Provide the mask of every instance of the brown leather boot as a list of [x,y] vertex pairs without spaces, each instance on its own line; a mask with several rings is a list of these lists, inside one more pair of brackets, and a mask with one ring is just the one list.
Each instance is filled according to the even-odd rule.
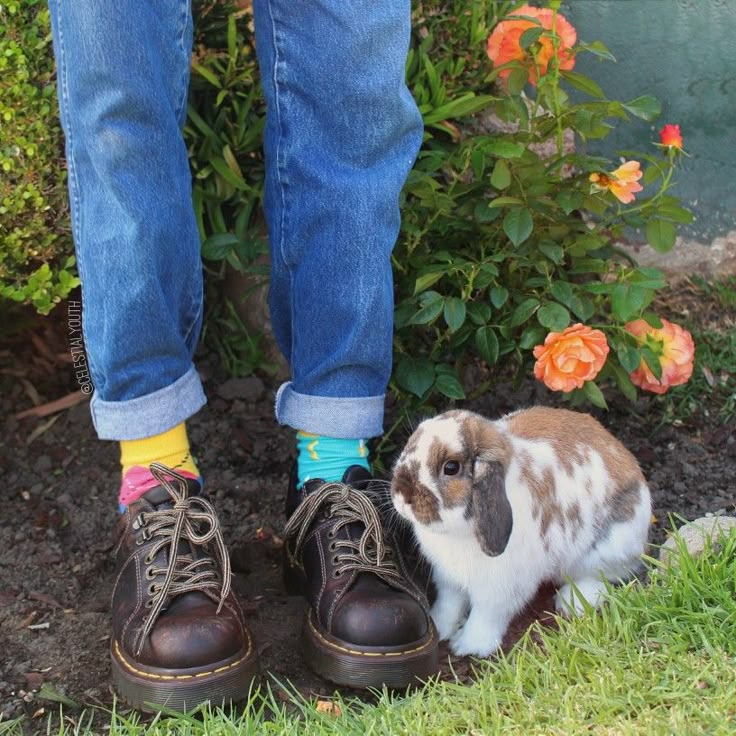
[[397,548],[392,544],[382,526],[380,517],[370,497],[371,475],[360,466],[352,466],[345,474],[342,483],[325,483],[317,479],[308,482],[297,492],[295,478],[291,480],[287,506],[288,521],[285,531],[285,581],[289,592],[304,594],[310,604],[301,641],[306,662],[320,675],[338,684],[356,687],[382,687],[402,688],[438,672],[438,642],[424,596],[411,580]]
[[151,471],[160,484],[129,506],[120,521],[116,558],[117,577],[112,596],[113,635],[111,642],[113,681],[117,693],[132,706],[161,705],[178,710],[189,710],[206,701],[218,705],[246,698],[258,668],[255,649],[240,607],[230,588],[230,566],[215,510],[199,493],[199,484],[162,465],[152,464]]

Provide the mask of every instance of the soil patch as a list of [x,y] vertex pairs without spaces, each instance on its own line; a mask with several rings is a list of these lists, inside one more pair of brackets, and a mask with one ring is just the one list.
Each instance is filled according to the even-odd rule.
[[[0,408],[4,419],[0,432],[0,466],[4,483],[0,549],[0,720],[26,714],[28,730],[46,729],[39,708],[56,708],[38,690],[64,695],[81,705],[110,706],[109,602],[112,580],[112,532],[116,518],[115,495],[119,480],[117,444],[97,441],[86,402],[47,418],[14,419],[12,415],[36,403],[50,401],[76,389],[65,340],[65,316],[61,308],[55,317],[38,322],[0,342]],[[207,407],[190,422],[190,436],[205,478],[205,487],[217,505],[233,564],[235,589],[245,605],[259,648],[263,669],[305,695],[330,695],[335,688],[309,672],[299,656],[299,638],[304,610],[302,599],[286,596],[280,574],[284,498],[293,452],[293,432],[277,426],[272,415],[273,391],[257,379],[229,383],[219,372],[215,355],[201,355],[198,363],[209,399]],[[706,406],[679,426],[663,425],[656,400],[644,396],[634,405],[613,396],[609,413],[599,415],[604,423],[639,459],[652,489],[656,519],[651,539],[659,543],[665,538],[671,513],[690,519],[710,513],[733,513],[736,501],[732,480],[736,473],[736,446],[733,422],[724,424],[716,406]],[[559,399],[531,380],[516,390],[505,384],[467,407],[492,417],[533,403],[557,404]],[[667,303],[671,312],[701,310],[710,326],[721,319],[724,328],[733,326],[733,318],[684,290],[679,301],[673,297]],[[544,590],[526,616],[516,622],[509,644],[535,619],[551,608],[551,590]],[[467,677],[471,665],[464,659],[451,662],[455,675]]]

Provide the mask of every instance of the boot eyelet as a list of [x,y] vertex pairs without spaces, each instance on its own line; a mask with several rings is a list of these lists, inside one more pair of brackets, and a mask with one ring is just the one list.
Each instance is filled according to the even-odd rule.
[[156,586],[152,583],[148,588],[148,593],[151,597],[155,596],[156,592],[155,588]]
[[339,570],[335,570],[333,573],[333,578],[338,578],[342,576],[342,571]]
[[328,550],[332,552],[334,552],[336,549],[336,544],[337,543],[333,542],[328,545]]
[[145,604],[145,608],[149,609],[153,607],[153,601],[152,599],[148,599]]
[[156,576],[152,568],[148,567],[146,570],[145,575],[146,579],[151,580],[153,580]]
[[144,564],[149,566],[153,563],[154,559],[148,554],[144,557],[143,563],[144,561]]
[[338,555],[334,555],[332,559],[333,565],[337,565],[340,563],[340,559]]
[[327,532],[327,537],[331,539],[334,539],[336,535],[336,533],[332,529]]

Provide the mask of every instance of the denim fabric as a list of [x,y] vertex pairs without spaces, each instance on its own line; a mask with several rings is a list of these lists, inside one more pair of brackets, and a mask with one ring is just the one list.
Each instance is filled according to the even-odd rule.
[[[411,14],[408,0],[255,0],[257,50],[268,107],[265,140],[267,171],[265,202],[272,253],[270,305],[275,336],[291,367],[292,379],[277,394],[276,411],[279,421],[315,434],[366,438],[382,432],[383,399],[391,368],[393,295],[390,256],[399,228],[398,196],[422,140],[421,118],[403,80]],[[192,209],[190,176],[182,136],[191,45],[191,10],[187,0],[50,0],[63,126],[65,130],[74,234],[83,292],[85,341],[95,390],[91,407],[99,436],[110,439],[135,439],[164,431],[192,415],[205,401],[192,359],[201,326],[202,284],[198,237]]]

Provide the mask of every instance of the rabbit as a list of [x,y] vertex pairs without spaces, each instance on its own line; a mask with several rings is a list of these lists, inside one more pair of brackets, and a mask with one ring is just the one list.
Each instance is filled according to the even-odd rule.
[[597,608],[606,592],[606,581],[617,582],[633,578],[641,567],[651,518],[650,492],[636,458],[592,416],[563,409],[536,407],[511,413],[494,422],[470,411],[454,410],[423,421],[409,439],[395,465],[390,485],[394,510],[412,525],[420,550],[430,563],[437,596],[430,612],[440,639],[449,639],[452,654],[486,657],[498,650],[512,618],[532,600],[541,583],[552,582],[557,588],[555,608],[564,615],[581,614],[588,604]]

